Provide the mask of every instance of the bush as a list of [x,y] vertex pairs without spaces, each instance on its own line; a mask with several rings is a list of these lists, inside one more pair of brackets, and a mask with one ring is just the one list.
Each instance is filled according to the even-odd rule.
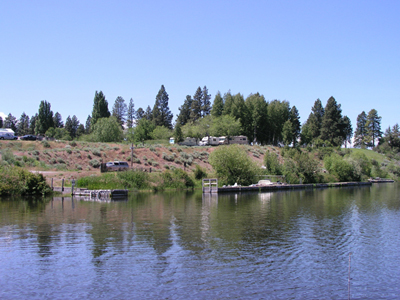
[[184,170],[180,169],[175,169],[171,172],[167,170],[163,173],[161,175],[162,183],[161,188],[193,188],[194,186],[194,182],[190,176]]
[[44,147],[46,148],[50,148],[51,147],[49,143],[47,141],[43,141],[41,142]]
[[282,167],[278,159],[278,155],[274,153],[272,153],[268,151],[269,152],[265,154],[264,159],[264,166],[265,164],[267,174],[276,175],[281,175],[282,173]]
[[354,171],[354,168],[352,164],[345,160],[337,154],[332,155],[324,158],[324,165],[328,172],[336,176],[339,181],[342,182],[351,181],[360,179]]
[[35,174],[18,167],[8,167],[0,166],[0,171],[2,175],[0,178],[0,196],[17,194],[24,195],[39,195],[46,194],[51,192],[51,190],[42,174]]
[[216,172],[218,176],[223,184],[232,184],[237,183],[241,185],[249,185],[256,181],[255,176],[258,169],[257,165],[248,157],[247,153],[244,149],[237,145],[231,145],[227,146],[221,146],[212,152],[209,158],[210,163]]
[[92,152],[92,154],[96,156],[101,157],[101,152],[97,149],[93,149]]
[[93,167],[94,168],[98,168],[100,167],[100,163],[97,159],[93,159],[89,161],[89,165]]
[[195,166],[194,175],[197,180],[199,180],[203,178],[206,178],[207,176],[207,174],[205,170],[198,165],[196,164]]

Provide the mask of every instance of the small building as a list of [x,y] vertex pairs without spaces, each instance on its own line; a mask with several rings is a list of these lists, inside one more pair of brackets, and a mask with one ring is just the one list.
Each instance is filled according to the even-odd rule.
[[175,144],[175,140],[174,137],[170,137],[169,142],[171,144]]

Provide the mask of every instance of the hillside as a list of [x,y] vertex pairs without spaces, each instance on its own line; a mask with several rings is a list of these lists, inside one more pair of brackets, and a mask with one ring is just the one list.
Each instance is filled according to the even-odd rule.
[[[190,173],[194,171],[196,164],[206,170],[209,176],[215,176],[214,171],[208,161],[209,154],[217,147],[193,147],[157,144],[151,145],[135,145],[133,152],[133,158],[131,163],[131,153],[130,144],[116,143],[102,143],[54,141],[1,141],[0,148],[2,155],[2,164],[17,165],[34,172],[43,173],[50,184],[52,178],[54,185],[61,185],[61,178],[66,179],[68,183],[72,178],[76,179],[87,176],[100,174],[99,163],[117,160],[126,161],[135,169],[145,170],[149,172],[161,172],[165,170],[177,168],[184,169]],[[362,156],[367,158],[371,176],[383,177],[387,176],[396,179],[400,174],[400,165],[398,161],[387,157],[371,150],[361,149],[345,149],[322,148],[314,150],[303,149],[299,152],[306,152],[315,164],[315,170],[323,176],[322,182],[329,182],[338,180],[338,175],[330,176],[325,169],[323,158],[333,153],[339,154],[340,157],[350,157],[346,160],[356,167],[362,167]],[[240,146],[245,149],[249,157],[261,167],[264,161],[264,156],[267,152],[276,154],[279,163],[285,168],[284,162],[293,159],[297,150],[288,148],[281,148],[270,146]],[[296,172],[303,172],[298,167]],[[260,168],[260,175],[264,172]]]
[[[37,171],[42,173],[48,178],[54,178],[56,184],[61,178],[72,179],[100,173],[99,166],[101,162],[105,162],[117,160],[126,161],[135,169],[139,169],[154,172],[160,172],[167,169],[180,168],[185,169],[189,172],[194,170],[196,164],[205,169],[211,174],[212,168],[208,162],[208,156],[216,147],[192,147],[172,145],[138,145],[134,147],[132,165],[131,162],[131,153],[130,144],[114,143],[100,143],[78,142],[54,141],[1,141],[0,148],[3,154],[2,159],[8,163],[18,165],[33,171]],[[247,149],[249,156],[261,166],[262,165],[263,155],[268,148],[273,151],[279,151],[271,147],[256,147],[244,146]]]

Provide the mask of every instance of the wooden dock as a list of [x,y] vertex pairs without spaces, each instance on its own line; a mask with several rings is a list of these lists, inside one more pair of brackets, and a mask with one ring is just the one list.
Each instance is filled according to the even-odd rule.
[[111,200],[126,199],[128,196],[128,190],[122,190],[118,189],[114,190],[93,190],[81,189],[77,189],[71,194],[74,196],[81,196],[86,197],[90,199],[113,199]]
[[[277,183],[266,185],[242,186],[236,185],[238,186],[232,186],[220,187],[214,188],[213,193],[227,193],[234,192],[232,193],[243,192],[250,192],[273,191],[287,190],[310,189],[322,188],[341,187],[346,187],[367,186],[371,186],[373,182],[370,181],[366,182],[350,182],[330,183],[308,184],[275,184]],[[211,193],[209,185],[203,186],[203,193]],[[388,180],[384,182],[389,182]]]

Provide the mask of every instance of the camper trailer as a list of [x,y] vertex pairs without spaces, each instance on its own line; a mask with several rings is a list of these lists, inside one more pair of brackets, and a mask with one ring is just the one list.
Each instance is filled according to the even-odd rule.
[[229,137],[221,136],[223,137],[219,137],[219,145],[234,144],[248,144],[248,140],[246,136],[232,136],[228,138]]
[[186,139],[182,142],[179,143],[179,145],[191,146],[195,146],[197,145],[197,141],[196,138],[186,137]]
[[200,146],[209,146],[207,145],[215,146],[219,145],[219,137],[215,137],[209,136],[207,137],[203,137],[201,141],[199,143]]

